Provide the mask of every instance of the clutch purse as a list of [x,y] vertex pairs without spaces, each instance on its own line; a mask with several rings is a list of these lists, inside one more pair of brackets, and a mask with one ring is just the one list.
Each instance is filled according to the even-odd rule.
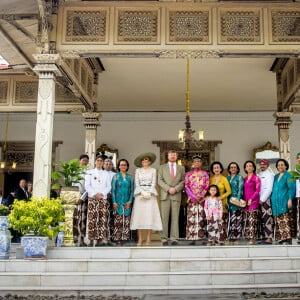
[[150,199],[151,195],[151,193],[146,191],[142,191],[141,193],[141,197],[144,199]]
[[235,197],[231,197],[229,200],[230,203],[235,205],[239,207],[243,207],[242,208],[246,206],[246,201],[242,199],[239,200]]

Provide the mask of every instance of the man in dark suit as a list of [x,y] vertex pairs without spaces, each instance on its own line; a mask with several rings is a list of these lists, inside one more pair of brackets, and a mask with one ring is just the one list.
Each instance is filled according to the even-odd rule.
[[168,153],[168,163],[160,166],[158,173],[158,184],[160,187],[161,214],[163,227],[163,231],[161,235],[161,239],[163,246],[168,246],[168,237],[169,217],[171,212],[170,240],[172,245],[177,245],[179,237],[179,213],[181,201],[181,194],[184,184],[185,170],[183,166],[177,164],[177,152],[171,149]]
[[28,201],[29,199],[29,194],[27,190],[27,183],[25,179],[21,179],[19,183],[19,187],[17,188],[16,189],[14,195],[15,199]]

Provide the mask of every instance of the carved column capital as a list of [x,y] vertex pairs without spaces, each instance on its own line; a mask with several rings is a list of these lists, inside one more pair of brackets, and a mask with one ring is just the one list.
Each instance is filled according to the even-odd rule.
[[277,112],[273,115],[276,117],[275,125],[277,125],[279,129],[289,129],[290,125],[292,122],[291,118],[293,114],[292,112]]
[[82,113],[82,114],[84,118],[84,123],[83,123],[86,129],[96,129],[100,124],[99,118],[101,118],[102,117],[100,113],[96,112],[86,112]]
[[276,117],[275,125],[279,126],[278,127],[278,133],[279,147],[280,157],[286,160],[290,163],[291,159],[290,154],[290,142],[289,129],[290,125],[292,122],[291,118],[293,113],[289,112],[277,112],[273,115]]
[[57,66],[60,60],[61,59],[59,54],[33,54],[33,56],[37,63],[34,67],[33,69],[40,77],[44,77],[45,79],[50,78],[51,78],[55,75],[56,76],[62,76],[61,72]]

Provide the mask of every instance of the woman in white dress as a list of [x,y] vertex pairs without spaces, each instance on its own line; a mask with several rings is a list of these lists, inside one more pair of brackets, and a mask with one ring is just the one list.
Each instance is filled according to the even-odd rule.
[[146,247],[151,245],[151,230],[162,231],[162,225],[160,213],[157,201],[156,180],[157,176],[156,173],[156,169],[149,167],[154,162],[156,158],[155,154],[151,153],[143,153],[136,158],[134,162],[137,167],[135,174],[135,189],[134,194],[135,198],[133,206],[132,213],[130,228],[132,230],[138,230],[138,239],[137,246],[142,246],[143,242],[143,230],[146,230],[147,233],[146,238]]

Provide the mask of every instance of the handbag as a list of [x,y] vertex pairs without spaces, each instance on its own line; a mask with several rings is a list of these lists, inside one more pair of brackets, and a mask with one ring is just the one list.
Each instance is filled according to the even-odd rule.
[[242,199],[239,200],[235,197],[231,197],[229,200],[230,203],[235,205],[239,207],[243,207],[242,208],[246,206],[246,201]]
[[146,191],[141,191],[141,197],[144,199],[150,199],[151,197],[151,193]]

